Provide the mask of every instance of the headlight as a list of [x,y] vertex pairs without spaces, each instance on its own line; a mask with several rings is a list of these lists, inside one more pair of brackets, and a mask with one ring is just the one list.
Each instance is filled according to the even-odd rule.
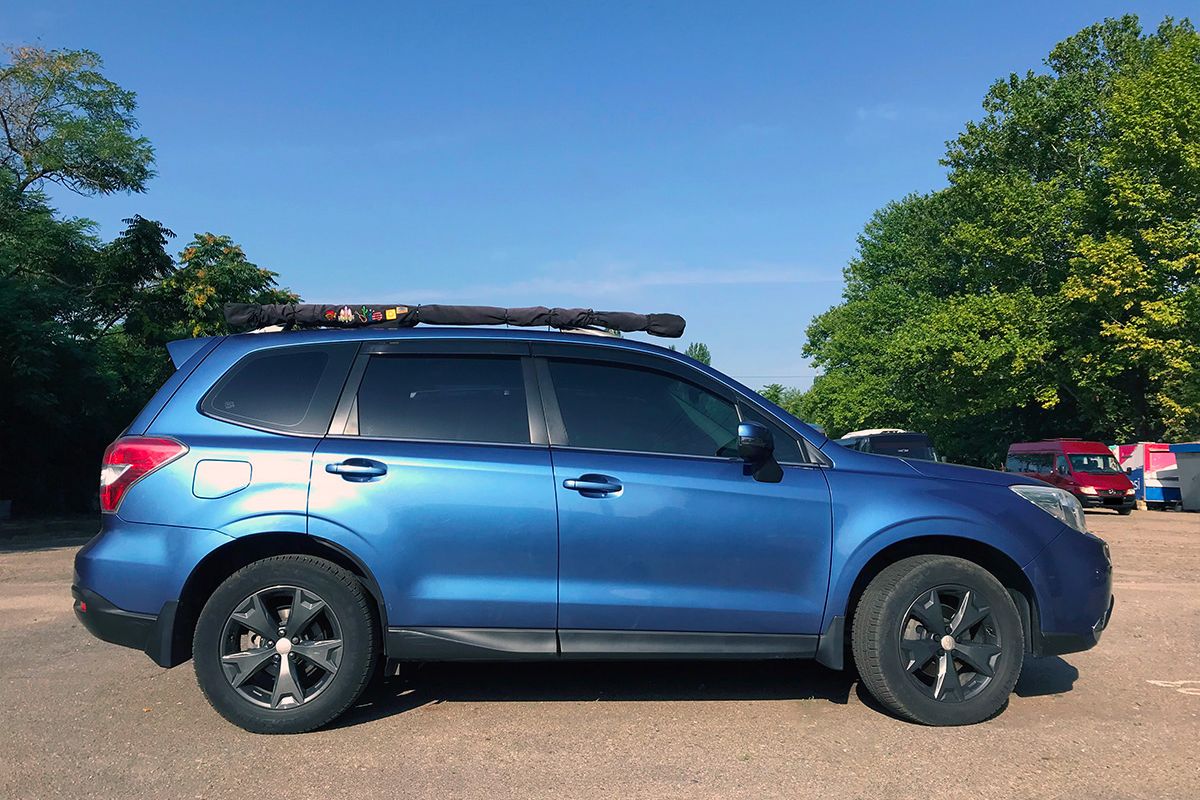
[[1136,491],[1134,488],[1130,488],[1125,491],[1126,496],[1130,496],[1135,495]]
[[1088,486],[1080,487],[1080,493],[1087,495],[1097,495],[1097,490],[1093,487]]
[[1016,485],[1009,487],[1012,491],[1078,531],[1087,532],[1086,521],[1082,507],[1077,499],[1070,493],[1061,489],[1048,486]]

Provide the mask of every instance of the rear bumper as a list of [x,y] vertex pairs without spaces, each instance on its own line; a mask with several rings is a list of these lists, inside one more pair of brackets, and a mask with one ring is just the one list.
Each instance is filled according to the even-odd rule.
[[158,615],[126,611],[117,607],[99,594],[77,586],[72,586],[75,613],[83,627],[96,637],[107,642],[143,651],[157,664],[164,667],[174,666],[172,655],[172,635],[177,602],[166,602]]

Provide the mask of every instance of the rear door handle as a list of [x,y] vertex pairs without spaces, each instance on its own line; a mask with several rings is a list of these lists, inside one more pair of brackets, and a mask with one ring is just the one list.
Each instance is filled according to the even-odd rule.
[[387,468],[385,464],[365,458],[351,458],[339,463],[326,463],[325,470],[329,473],[341,475],[343,479],[354,482],[364,482],[387,474]]
[[622,484],[616,479],[609,476],[597,474],[585,474],[573,479],[565,479],[562,484],[565,489],[579,492],[586,497],[600,497],[620,493],[623,489]]

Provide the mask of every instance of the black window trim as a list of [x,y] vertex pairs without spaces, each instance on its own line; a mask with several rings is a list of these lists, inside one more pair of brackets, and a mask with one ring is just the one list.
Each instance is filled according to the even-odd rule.
[[[546,422],[528,343],[497,340],[446,339],[442,340],[373,341],[363,343],[347,378],[325,437],[343,440],[362,440],[419,444],[438,444],[530,448],[547,448],[549,444]],[[473,441],[452,439],[423,439],[402,437],[364,436],[357,431],[357,394],[368,364],[373,357],[386,357],[390,355],[463,357],[478,356],[505,356],[518,358],[522,369],[530,436],[530,442]]]
[[[348,357],[352,363],[355,356],[349,353],[351,346],[357,346],[356,342],[312,342],[301,344],[281,344],[252,350],[239,356],[204,393],[196,405],[196,411],[202,415],[221,422],[263,432],[292,437],[322,439],[327,433],[323,431],[297,431],[284,426],[265,424],[232,415],[228,415],[211,406],[211,400],[232,378],[246,362],[269,356],[278,352],[291,352],[307,350],[324,350],[330,353],[332,366],[337,364],[332,360],[337,350],[345,351],[343,357]],[[314,391],[314,397],[324,389],[334,395],[335,399],[333,419],[336,419],[336,410],[340,404],[340,393],[333,391],[333,386],[340,383],[344,389],[348,369],[344,368],[337,371],[342,374],[323,375]]]
[[[817,447],[768,410],[749,398],[699,371],[665,358],[635,351],[613,349],[605,347],[556,343],[533,343],[530,348],[533,354],[549,441],[551,449],[618,454],[643,455],[731,462],[741,462],[737,457],[711,456],[688,454],[578,447],[570,444],[550,375],[549,359],[602,362],[622,366],[629,366],[656,371],[693,384],[733,405],[740,421],[744,420],[742,404],[748,404],[783,430],[791,432],[801,451],[813,460],[800,462],[780,462],[781,466],[812,467],[830,467],[831,463],[821,458]],[[554,444],[564,440],[566,444]]]

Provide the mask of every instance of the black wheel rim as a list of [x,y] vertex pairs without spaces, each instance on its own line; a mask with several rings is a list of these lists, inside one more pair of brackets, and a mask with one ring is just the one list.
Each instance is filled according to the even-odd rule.
[[990,608],[983,597],[975,590],[964,585],[948,584],[926,591],[913,601],[901,622],[898,641],[901,661],[910,678],[923,693],[939,702],[957,703],[971,699],[985,689],[992,681],[1001,652],[1002,642]]
[[228,617],[222,634],[219,657],[225,677],[242,698],[258,706],[273,709],[290,709],[311,702],[323,693],[337,673],[342,657],[342,633],[336,615],[324,600],[310,590],[293,586],[276,586],[260,590],[242,600]]

